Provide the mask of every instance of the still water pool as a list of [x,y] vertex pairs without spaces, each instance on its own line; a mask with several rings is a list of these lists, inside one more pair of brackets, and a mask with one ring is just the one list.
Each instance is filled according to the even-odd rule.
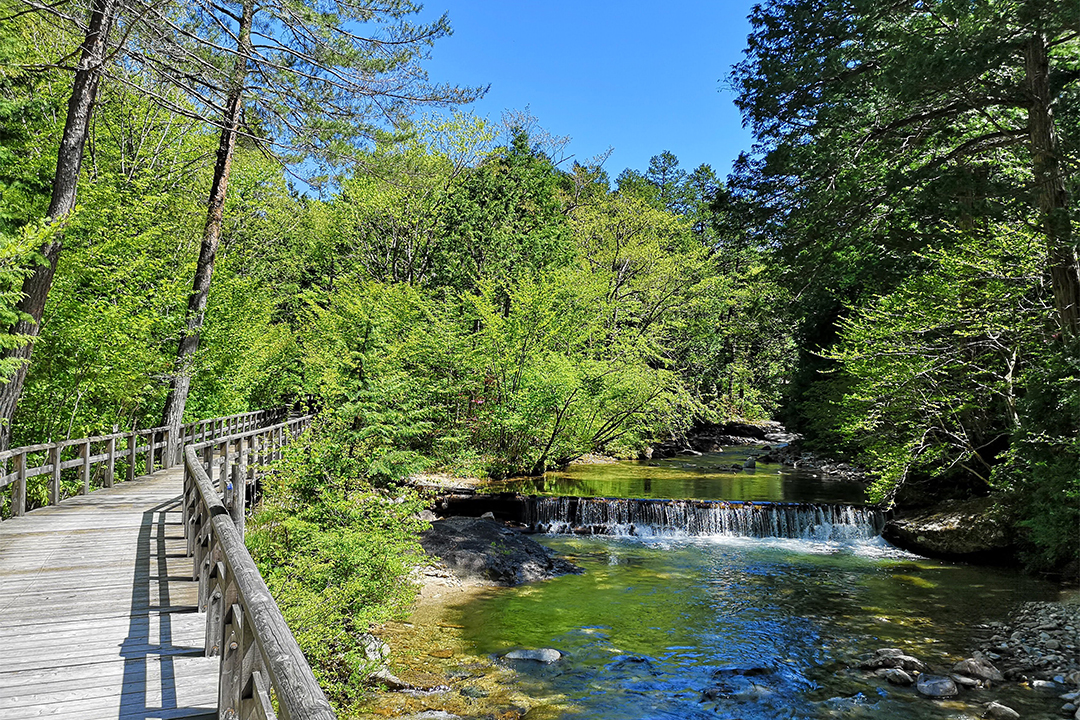
[[513,491],[528,495],[691,499],[790,502],[863,503],[865,489],[858,483],[827,478],[816,472],[794,469],[771,463],[761,463],[753,470],[741,470],[742,463],[752,454],[760,454],[760,446],[736,446],[725,448],[723,452],[646,461],[622,461],[613,463],[573,465],[561,472],[551,472],[539,477],[512,478],[486,487],[489,491]]

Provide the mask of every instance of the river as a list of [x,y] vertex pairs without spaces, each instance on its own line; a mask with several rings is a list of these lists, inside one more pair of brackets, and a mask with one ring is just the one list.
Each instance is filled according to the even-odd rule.
[[[439,662],[438,671],[450,672],[457,713],[473,705],[477,717],[492,711],[475,658],[487,658],[502,687],[512,683],[519,710],[528,709],[527,718],[595,718],[605,720],[649,718],[975,718],[989,700],[1001,700],[1028,716],[1053,718],[1054,696],[1012,684],[989,690],[965,691],[957,702],[930,701],[853,669],[861,656],[881,647],[898,647],[942,670],[970,654],[978,625],[1003,620],[1018,602],[1056,598],[1055,586],[1013,571],[929,560],[894,549],[871,532],[841,533],[814,528],[793,538],[743,537],[731,534],[693,534],[656,527],[627,536],[542,535],[537,539],[584,568],[585,572],[531,585],[473,593],[442,603],[438,623],[456,632],[433,643],[450,647],[454,657]],[[610,497],[657,497],[790,502],[852,502],[862,499],[858,487],[764,465],[752,473],[732,470],[746,447],[721,454],[653,463],[582,466],[533,482],[532,491]],[[493,660],[518,648],[555,648],[564,656],[554,664]],[[424,699],[424,707],[441,708],[437,694]]]

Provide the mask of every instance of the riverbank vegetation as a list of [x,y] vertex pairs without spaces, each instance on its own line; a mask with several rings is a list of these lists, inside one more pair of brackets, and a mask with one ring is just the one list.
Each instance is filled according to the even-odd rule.
[[756,133],[756,149],[741,160],[731,178],[737,195],[757,210],[758,244],[770,247],[782,285],[800,298],[791,308],[798,360],[783,402],[785,418],[821,447],[844,449],[874,469],[874,499],[903,502],[914,488],[934,498],[994,493],[1014,512],[1033,566],[1048,567],[1076,561],[1080,540],[1080,350],[1077,328],[1080,294],[1073,202],[1078,190],[1080,44],[1076,31],[1080,9],[1052,2],[921,3],[891,6],[774,0],[754,10],[747,59],[732,71],[741,109]]
[[[747,57],[730,78],[757,143],[731,170],[702,165],[687,172],[668,151],[612,179],[603,159],[565,158],[566,144],[519,111],[494,122],[459,112],[365,115],[353,134],[331,125],[302,126],[327,142],[318,154],[266,118],[254,98],[236,134],[209,295],[196,352],[177,358],[191,332],[192,279],[205,264],[207,198],[218,176],[223,123],[206,121],[207,105],[137,62],[116,65],[101,77],[78,176],[78,203],[63,217],[48,218],[73,75],[56,63],[85,40],[61,15],[14,0],[0,1],[0,372],[8,384],[26,372],[7,437],[16,445],[160,423],[179,371],[191,376],[185,416],[206,417],[279,404],[309,409],[323,418],[308,454],[290,459],[253,526],[252,545],[301,626],[317,615],[315,585],[294,586],[294,577],[344,578],[341,617],[370,599],[367,576],[339,566],[343,556],[395,589],[413,552],[404,504],[386,505],[401,478],[424,469],[493,476],[537,472],[592,451],[629,455],[700,422],[779,416],[816,446],[865,463],[875,475],[871,499],[888,503],[992,493],[1011,511],[1031,568],[1055,569],[1077,561],[1080,523],[1080,280],[1073,220],[1080,156],[1080,11],[1073,2],[940,2],[905,5],[772,0],[754,8]],[[27,283],[53,252],[57,270],[38,324],[27,333]],[[420,48],[402,66],[419,72],[424,47],[450,30],[444,23],[413,36]],[[480,91],[444,89],[427,100],[468,99]],[[136,47],[142,36],[133,31],[108,40]],[[393,72],[395,63],[370,59],[372,71]],[[222,70],[243,53],[214,58]],[[369,531],[386,546],[366,547]]]

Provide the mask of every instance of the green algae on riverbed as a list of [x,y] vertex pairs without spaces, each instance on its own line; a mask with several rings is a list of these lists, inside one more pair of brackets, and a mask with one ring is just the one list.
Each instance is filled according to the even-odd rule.
[[[427,597],[429,615],[413,617],[412,628],[387,629],[401,672],[429,673],[428,685],[448,684],[451,691],[415,698],[379,699],[371,714],[439,709],[474,718],[529,709],[529,717],[643,718],[648,717],[713,718],[834,717],[935,718],[978,717],[982,704],[996,698],[1031,717],[1053,716],[1055,697],[1009,684],[991,691],[967,691],[955,702],[930,701],[852,669],[861,655],[881,647],[897,647],[943,669],[970,652],[974,625],[1003,618],[1016,602],[1054,597],[1053,586],[1009,571],[932,562],[893,551],[879,541],[848,545],[752,539],[710,538],[651,540],[558,537],[543,541],[584,567],[587,573],[515,588],[462,591],[448,588],[442,598]],[[703,699],[702,692],[716,683],[715,672],[722,669],[761,668],[756,694]],[[553,647],[566,657],[550,666],[496,660],[511,649]],[[433,650],[450,650],[452,657],[431,658]]]

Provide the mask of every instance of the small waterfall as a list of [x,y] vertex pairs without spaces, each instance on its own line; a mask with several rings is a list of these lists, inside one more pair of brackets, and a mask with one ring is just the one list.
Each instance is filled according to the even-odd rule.
[[846,541],[870,539],[879,535],[884,525],[884,515],[875,508],[833,504],[744,502],[557,497],[531,497],[525,499],[525,521],[535,532],[637,536],[724,536],[799,539],[821,541]]

